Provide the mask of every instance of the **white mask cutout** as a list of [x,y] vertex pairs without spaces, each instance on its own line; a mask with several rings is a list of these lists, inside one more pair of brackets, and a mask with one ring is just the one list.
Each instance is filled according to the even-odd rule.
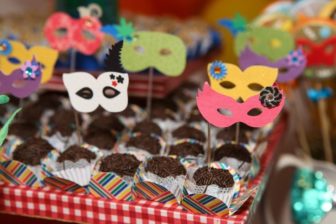
[[101,74],[96,78],[90,74],[85,72],[74,72],[72,73],[63,73],[63,82],[68,92],[71,104],[76,111],[86,113],[91,112],[97,109],[99,105],[107,111],[112,112],[120,112],[127,108],[128,100],[128,95],[127,91],[129,82],[128,73],[109,72],[105,72]]

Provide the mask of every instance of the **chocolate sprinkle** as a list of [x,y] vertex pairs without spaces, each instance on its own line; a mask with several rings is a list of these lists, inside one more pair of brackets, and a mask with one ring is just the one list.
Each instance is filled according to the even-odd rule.
[[194,174],[193,177],[195,181],[198,186],[208,185],[212,185],[213,184],[218,186],[222,188],[228,188],[233,186],[234,182],[233,178],[231,174],[228,170],[205,167],[204,167],[197,169]]
[[110,115],[108,116],[102,116],[98,117],[92,121],[88,128],[90,130],[97,130],[114,131],[119,132],[123,131],[125,127],[119,120],[115,115]]
[[[52,135],[56,133],[56,132],[60,132],[61,135],[65,137],[66,136],[71,136],[74,132],[76,128],[74,112],[72,110],[60,109],[55,112],[55,113],[50,119],[51,130],[49,134],[50,135]],[[80,117],[79,115],[79,119],[80,125],[82,122],[81,115]]]
[[161,145],[158,139],[148,134],[141,134],[141,135],[130,138],[126,145],[128,147],[135,147],[147,151],[153,155],[159,154],[161,149]]
[[195,128],[185,125],[182,126],[172,132],[173,137],[177,138],[178,139],[188,138],[197,140],[201,142],[205,142],[206,138],[204,133],[201,131]]
[[27,122],[16,122],[12,123],[9,129],[9,135],[14,135],[23,139],[24,140],[31,138],[36,136],[38,132],[38,129],[35,124],[34,124]]
[[75,145],[71,146],[67,149],[67,150],[60,154],[60,155],[57,160],[57,162],[61,163],[67,160],[74,162],[76,162],[81,159],[84,159],[90,162],[96,158],[96,154],[85,148]]
[[155,122],[151,121],[148,121],[146,120],[139,123],[137,123],[133,130],[133,132],[140,132],[142,134],[149,134],[154,133],[152,134],[160,135],[162,134],[162,130],[161,129]]
[[191,156],[195,156],[195,157],[201,154],[204,154],[204,151],[203,146],[197,143],[193,143],[185,142],[183,143],[171,146],[170,149],[169,154],[172,155],[176,155],[182,157]]
[[102,130],[92,130],[84,137],[84,141],[89,144],[92,145],[93,145],[101,149],[112,149],[114,146],[117,140],[116,136],[110,132]]
[[185,175],[186,174],[186,170],[182,164],[176,159],[169,157],[159,156],[149,159],[147,162],[145,169],[146,172],[150,172],[164,178],[171,176],[174,177],[181,175]]
[[25,164],[33,166],[41,164],[40,163],[41,159],[45,158],[48,154],[53,148],[46,140],[39,138],[31,138],[22,144],[21,144],[14,150],[13,155],[13,159],[21,162]]
[[108,156],[103,159],[100,167],[100,171],[105,172],[113,172],[119,175],[120,176],[134,176],[135,173],[137,169],[141,162],[137,160],[135,156],[134,155],[126,154],[122,154],[116,153]]
[[239,144],[235,144],[227,143],[229,144],[225,144],[216,149],[214,156],[215,161],[219,161],[220,160],[224,157],[236,158],[237,160],[246,162],[250,163],[252,159],[251,156],[250,152],[243,146]]

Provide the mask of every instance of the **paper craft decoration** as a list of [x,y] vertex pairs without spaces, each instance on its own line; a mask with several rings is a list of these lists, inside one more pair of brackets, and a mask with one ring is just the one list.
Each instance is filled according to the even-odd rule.
[[[250,97],[255,95],[259,93],[264,87],[273,85],[277,78],[278,72],[276,68],[272,68],[264,66],[251,66],[242,72],[239,67],[235,65],[221,62],[223,68],[220,69],[214,68],[213,63],[208,64],[208,74],[210,82],[212,89],[219,93],[223,95],[228,96],[236,100],[240,98],[244,101]],[[225,70],[226,75],[218,77],[214,70],[218,72],[221,70]]]
[[255,53],[248,47],[239,55],[239,64],[242,69],[246,69],[250,66],[255,65],[262,65],[271,67],[278,68],[279,74],[277,78],[277,82],[282,83],[288,82],[295,79],[302,74],[305,68],[306,64],[306,58],[301,49],[298,49],[289,53],[287,56],[276,61],[271,61],[266,58]]
[[319,13],[319,17],[333,20],[336,20],[336,1],[331,1],[324,5],[324,6]]
[[11,50],[9,54],[0,54],[0,62],[2,75],[11,75],[14,71],[19,69],[23,64],[25,62],[31,60],[34,56],[36,60],[41,66],[41,71],[43,74],[41,81],[41,83],[45,83],[45,82],[49,81],[52,76],[54,67],[58,57],[58,52],[50,48],[43,46],[34,46],[28,49],[26,47],[23,43],[16,41],[9,41],[10,46]]
[[10,98],[6,95],[0,95],[0,105],[3,104],[5,104],[9,102]]
[[294,49],[294,41],[291,34],[287,32],[271,28],[261,27],[254,27],[244,32],[240,32],[235,39],[235,51],[238,56],[246,47],[250,47],[251,50],[256,53],[267,58],[272,61],[278,60],[284,57],[291,51]]
[[221,19],[219,22],[219,24],[227,28],[231,32],[233,36],[235,36],[240,32],[246,31],[247,26],[247,22],[245,18],[243,17],[238,13],[237,13],[233,19]]
[[50,16],[46,22],[44,29],[44,34],[50,44],[52,48],[56,49],[59,51],[65,51],[71,48],[73,48],[82,53],[88,55],[95,53],[100,47],[103,39],[103,33],[100,31],[101,27],[101,23],[96,18],[92,17],[83,17],[79,19],[75,19],[71,18],[68,14],[60,12],[56,12]]
[[269,27],[285,31],[290,32],[291,32],[294,26],[294,22],[292,17],[289,15],[282,13],[278,13],[274,12],[276,13],[270,13],[262,14],[253,21],[253,25],[256,26]]
[[125,18],[121,18],[120,20],[120,24],[107,25],[103,26],[102,31],[103,32],[114,37],[117,41],[122,41],[120,40],[128,41],[132,41],[133,39],[134,34],[135,30],[132,23],[131,22],[127,22]]
[[73,73],[67,73],[63,74],[63,81],[66,88],[68,92],[71,103],[75,110],[86,113],[96,110],[99,105],[109,112],[120,112],[124,110],[127,106],[128,102],[128,95],[127,90],[129,82],[129,78],[127,73],[109,72],[105,72],[101,74],[96,78],[90,74],[85,72],[75,72]]
[[132,72],[139,72],[152,67],[156,69],[165,75],[170,76],[177,76],[181,74],[184,70],[186,65],[186,61],[187,53],[186,48],[183,42],[179,37],[169,34],[158,32],[137,32],[134,36],[133,41],[124,41],[120,57],[121,59],[121,63],[126,70]]
[[311,88],[307,90],[307,94],[310,100],[314,101],[312,102],[317,102],[321,100],[326,99],[332,96],[333,92],[331,88],[325,87],[318,90],[318,89]]
[[9,41],[4,39],[5,40],[0,40],[0,55],[2,55],[6,56],[10,54],[12,50],[12,47]]
[[36,61],[34,57],[31,61],[25,62],[21,68],[16,70],[9,76],[5,75],[0,71],[0,93],[10,94],[18,98],[24,98],[29,96],[38,89],[42,76],[41,72],[41,68],[40,64]]
[[[12,114],[6,122],[2,127],[0,131],[0,147],[1,147],[5,140],[8,134],[9,127],[11,123],[12,123],[14,119],[18,112],[19,113],[21,110],[21,108],[18,109],[13,113]],[[0,151],[1,153],[1,149]]]
[[206,82],[203,87],[203,91],[199,91],[196,98],[198,108],[203,117],[211,124],[220,128],[226,128],[238,122],[241,122],[252,127],[261,127],[273,121],[281,111],[284,105],[285,101],[282,91],[280,91],[274,87],[267,87],[261,91],[260,95],[256,95],[251,97],[241,104],[229,96],[222,95],[211,89],[208,83]]
[[87,6],[88,7],[83,6],[79,6],[77,9],[79,13],[80,17],[93,17],[98,18],[102,17],[103,13],[102,9],[101,8],[98,4],[92,3]]

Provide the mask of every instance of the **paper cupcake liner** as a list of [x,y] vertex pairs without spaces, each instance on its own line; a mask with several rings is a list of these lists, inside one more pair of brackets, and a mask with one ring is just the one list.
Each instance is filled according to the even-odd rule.
[[86,165],[88,166],[80,167],[70,168],[63,170],[52,172],[53,175],[57,177],[63,178],[63,179],[71,181],[81,186],[87,186],[91,180],[92,168],[91,164]]
[[44,139],[48,141],[48,143],[61,152],[66,151],[64,150],[71,146],[77,144],[78,140],[76,132],[74,132],[69,136],[65,137],[63,136],[58,132],[57,132],[51,136],[45,136]]
[[137,122],[139,122],[145,118],[145,113],[143,109],[138,106],[134,104],[130,104],[132,105],[128,105],[129,108],[130,106],[135,113],[135,116],[133,117],[127,117],[120,115],[117,116],[121,122],[126,128],[130,130],[133,129],[133,128]]
[[182,192],[183,184],[185,180],[185,176],[181,175],[174,177],[169,177],[163,178],[150,172],[145,172],[146,161],[139,165],[139,167],[134,177],[134,181],[135,187],[134,187],[136,195],[139,197],[139,195],[144,199],[157,201],[165,204],[176,205],[179,200],[180,200],[182,196]]

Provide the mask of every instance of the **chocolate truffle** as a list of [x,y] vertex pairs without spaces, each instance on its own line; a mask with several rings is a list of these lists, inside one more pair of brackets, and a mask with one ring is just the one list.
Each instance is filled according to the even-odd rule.
[[141,135],[133,137],[130,138],[126,145],[128,147],[133,147],[147,151],[153,155],[159,154],[162,146],[161,145],[158,139],[148,134],[141,134]]
[[117,113],[117,115],[118,115],[129,118],[131,117],[135,117],[136,115],[136,113],[131,106],[130,104],[124,111]]
[[126,154],[122,154],[116,153],[108,156],[103,159],[100,166],[100,171],[105,172],[113,172],[119,175],[120,176],[134,176],[135,173],[137,169],[140,164],[140,160],[139,162],[134,155]]
[[151,112],[151,115],[153,119],[170,120],[176,120],[174,114],[174,112],[170,109],[163,106],[156,106],[155,108],[154,106]]
[[147,163],[145,169],[146,172],[150,172],[159,176],[163,178],[171,176],[174,177],[181,175],[185,175],[186,174],[186,170],[182,164],[176,159],[170,157],[158,156],[157,157],[153,157],[147,161]]
[[227,170],[214,168],[210,168],[206,166],[207,167],[203,167],[196,170],[193,176],[193,178],[198,186],[208,185],[212,185],[213,184],[218,186],[222,188],[228,188],[233,186],[234,185],[234,181],[232,176],[230,172]]
[[[62,109],[58,109],[55,113],[50,119],[49,123],[51,127],[50,133],[48,134],[52,135],[59,131],[62,136],[70,136],[76,131],[75,116],[73,111],[71,110]],[[82,120],[80,115],[78,115],[79,121],[81,125],[82,121]]]
[[219,161],[224,157],[236,158],[237,160],[250,163],[252,159],[251,156],[250,152],[243,146],[239,144],[237,144],[227,143],[229,144],[225,144],[216,149],[214,155],[214,159],[215,161]]
[[98,130],[90,130],[89,133],[86,134],[84,138],[84,141],[89,144],[97,147],[101,149],[112,149],[114,146],[117,140],[116,136],[112,133],[108,131],[100,130],[96,129]]
[[41,164],[40,163],[41,159],[45,158],[48,154],[53,148],[46,140],[39,138],[31,138],[27,140],[27,141],[20,145],[14,150],[13,155],[13,159],[21,162],[25,164],[33,166]]
[[44,107],[37,102],[33,103],[31,103],[25,106],[20,113],[20,117],[19,118],[24,121],[32,123],[34,122],[38,122],[41,118],[45,109]]
[[62,106],[62,101],[61,103],[63,96],[64,98],[64,94],[62,94],[59,92],[54,92],[46,91],[46,92],[39,94],[38,103],[39,104],[43,106],[44,108],[56,110],[58,108]]
[[204,151],[203,146],[197,143],[184,142],[182,143],[170,146],[170,149],[169,154],[171,155],[175,155],[181,157],[191,156],[195,156],[195,157],[201,154],[204,154]]
[[71,146],[66,150],[62,153],[60,155],[56,161],[60,163],[63,162],[67,160],[74,162],[76,162],[81,159],[84,159],[89,162],[92,160],[96,159],[96,154],[93,152],[85,148],[76,145],[72,145],[74,146]]
[[119,132],[123,131],[125,127],[124,126],[115,115],[110,115],[108,116],[100,116],[93,120],[89,126],[88,129],[91,130],[101,130],[110,131]]
[[[217,133],[216,138],[225,141],[234,141],[236,137],[236,130],[235,126],[234,128],[229,127],[231,128],[225,128],[221,130]],[[242,130],[240,130],[239,133],[239,142],[244,143],[248,143],[248,139],[246,135],[246,132]]]
[[162,130],[161,129],[155,122],[146,120],[144,121],[137,123],[133,129],[133,132],[140,132],[142,134],[148,134],[148,135],[152,133],[160,136],[162,134]]
[[205,134],[201,131],[195,128],[191,127],[187,125],[183,125],[172,132],[173,137],[179,139],[187,138],[194,139],[201,142],[205,142],[206,139]]
[[29,122],[22,122],[19,121],[12,123],[9,129],[9,135],[14,135],[25,140],[29,138],[36,137],[36,136],[38,133],[38,129],[36,125]]
[[188,122],[199,122],[204,121],[204,119],[200,113],[196,105],[191,111],[188,118]]

